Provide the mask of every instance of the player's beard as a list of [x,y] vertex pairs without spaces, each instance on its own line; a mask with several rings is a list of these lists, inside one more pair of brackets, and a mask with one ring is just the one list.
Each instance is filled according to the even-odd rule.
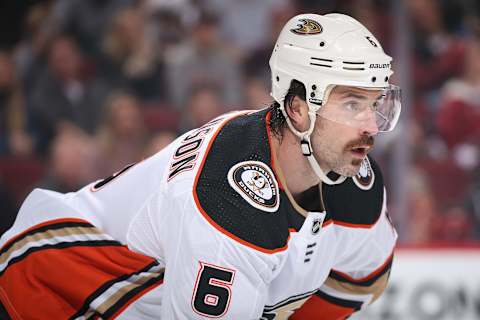
[[320,122],[317,131],[318,135],[313,147],[315,151],[315,156],[320,164],[322,163],[332,171],[343,176],[350,177],[358,174],[362,160],[364,159],[354,158],[352,160],[351,150],[358,146],[366,146],[373,147],[374,143],[374,137],[372,136],[364,135],[357,139],[347,142],[344,147],[339,150],[331,143],[332,140],[327,137],[323,136],[323,126]]

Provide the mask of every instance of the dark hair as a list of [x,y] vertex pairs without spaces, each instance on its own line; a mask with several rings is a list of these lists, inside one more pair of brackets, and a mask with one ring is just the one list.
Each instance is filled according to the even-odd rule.
[[[283,114],[280,109],[280,104],[275,100],[269,107],[271,114],[270,122],[269,124],[272,131],[277,137],[282,138],[282,131],[286,126],[286,120]],[[296,80],[292,80],[288,91],[285,97],[284,104],[285,109],[290,106],[293,99],[296,96],[305,101],[306,101],[306,90],[304,84]]]

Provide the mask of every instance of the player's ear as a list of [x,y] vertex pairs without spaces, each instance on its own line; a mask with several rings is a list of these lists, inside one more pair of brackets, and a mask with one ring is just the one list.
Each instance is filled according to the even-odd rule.
[[307,130],[309,126],[308,106],[306,102],[297,96],[293,96],[287,97],[285,108],[290,119],[293,125],[298,131],[302,132]]

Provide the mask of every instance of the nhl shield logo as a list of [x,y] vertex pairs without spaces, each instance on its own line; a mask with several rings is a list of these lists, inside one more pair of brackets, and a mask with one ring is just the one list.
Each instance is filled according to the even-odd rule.
[[230,169],[228,173],[228,181],[231,187],[243,198],[251,205],[261,210],[269,212],[274,212],[278,210],[279,204],[279,193],[278,184],[271,169],[264,163],[257,161],[245,161],[237,164]]
[[323,221],[323,219],[319,218],[317,218],[313,220],[312,225],[311,231],[313,235],[315,235],[319,233],[322,227]]
[[290,29],[291,32],[300,35],[313,35],[321,33],[323,30],[322,26],[316,21],[311,19],[299,19],[300,22],[295,29]]
[[372,168],[369,160],[367,156],[362,162],[358,174],[352,177],[352,178],[354,182],[360,189],[364,190],[368,190],[372,188],[375,178],[374,172]]

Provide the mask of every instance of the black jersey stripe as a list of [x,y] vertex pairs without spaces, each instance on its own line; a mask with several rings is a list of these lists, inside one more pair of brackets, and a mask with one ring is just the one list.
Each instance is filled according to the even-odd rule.
[[0,299],[0,319],[5,320],[12,320],[11,316],[9,314]]
[[[80,309],[68,319],[75,319],[84,316],[92,311],[90,308],[90,304],[96,299],[106,292],[109,289],[116,284],[131,278],[132,276],[147,272],[154,267],[158,266],[158,262],[154,261],[143,268],[137,271],[127,274],[121,276],[106,282],[93,292],[90,296],[86,298],[84,303]],[[107,319],[113,315],[124,306],[137,296],[137,294],[142,292],[146,289],[164,280],[164,271],[158,274],[158,276],[152,278],[141,285],[127,292],[114,304],[102,314],[98,312],[94,311],[92,317],[89,317],[89,319],[95,316],[101,316],[102,319]]]
[[164,278],[164,274],[163,271],[160,275],[147,281],[143,284],[130,291],[125,295],[115,304],[109,309],[104,313],[102,319],[109,319],[113,316],[126,305],[136,298],[142,296],[145,290],[163,282]]
[[93,225],[85,221],[85,222],[78,221],[74,222],[75,221],[69,222],[63,222],[55,223],[55,220],[50,224],[45,225],[44,223],[38,225],[40,227],[34,227],[27,231],[13,238],[9,241],[1,248],[0,252],[0,256],[7,251],[18,242],[22,240],[31,235],[52,230],[56,230],[64,228],[78,227],[89,228],[95,228]]
[[390,271],[393,261],[393,253],[387,260],[380,268],[373,272],[371,276],[358,280],[353,279],[349,277],[347,277],[341,273],[334,270],[330,271],[329,277],[341,282],[347,283],[359,286],[366,287],[373,285],[374,283],[386,273]]
[[347,308],[350,308],[354,310],[358,310],[362,307],[363,303],[363,302],[359,301],[349,300],[332,296],[326,293],[319,290],[315,293],[315,295],[328,302],[332,304]]
[[317,289],[311,291],[296,295],[289,297],[273,305],[266,305],[264,308],[264,312],[269,312],[274,311],[279,308],[297,301],[300,300],[304,299],[316,293]]
[[63,242],[55,244],[47,244],[42,246],[29,248],[25,253],[10,260],[9,261],[4,269],[0,273],[0,278],[6,270],[13,265],[21,261],[26,258],[31,254],[42,250],[55,249],[59,250],[62,249],[74,247],[83,247],[88,246],[86,247],[109,246],[122,246],[122,244],[117,241],[111,240],[92,240],[88,241],[83,241]]

